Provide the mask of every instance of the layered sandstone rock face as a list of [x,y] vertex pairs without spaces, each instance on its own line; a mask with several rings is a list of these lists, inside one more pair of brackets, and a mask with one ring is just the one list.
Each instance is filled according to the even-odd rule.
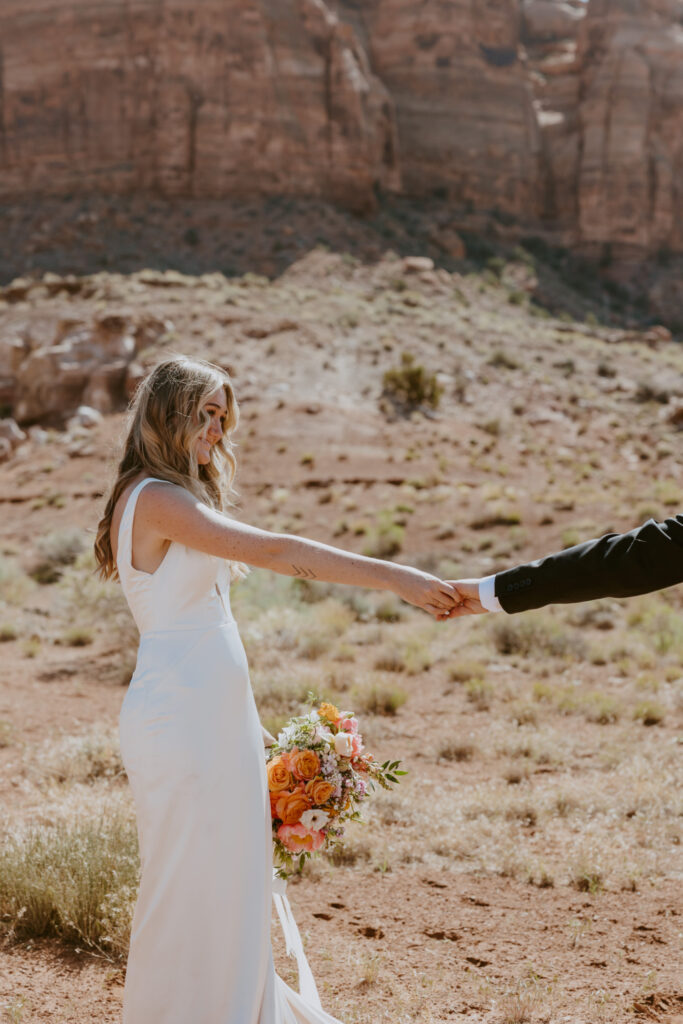
[[526,0],[523,6],[523,37],[528,53],[527,66],[534,79],[544,158],[544,220],[556,226],[565,240],[591,256],[633,260],[665,250],[683,252],[683,192],[679,185],[683,178],[683,0],[593,0],[587,5],[541,0]]
[[348,25],[339,22],[321,0],[117,0],[7,0],[0,12],[0,197],[92,190],[122,192],[138,189],[196,196],[296,194],[320,195],[360,207],[371,204],[375,186],[398,186],[392,105],[381,82],[370,72],[367,56]]
[[585,247],[597,248],[609,244],[626,256],[631,249],[634,256],[663,249],[683,251],[683,0],[641,0],[628,5],[616,0],[593,0],[580,34],[578,51],[582,82],[579,112],[583,143],[577,177],[580,240]]
[[379,0],[34,0],[5,0],[0,11],[0,199],[45,193],[142,191],[165,195],[253,197],[278,194],[324,197],[360,210],[371,207],[378,189],[451,199],[455,210],[491,212],[605,260],[634,261],[666,251],[683,251],[683,0]]
[[518,0],[449,0],[425,0],[419,4],[412,0],[339,0],[339,8],[364,36],[373,69],[388,88],[396,108],[402,176],[405,190],[414,195],[444,194],[460,205],[504,211],[532,220],[539,211],[540,141],[531,85],[524,66],[520,46],[520,13]]

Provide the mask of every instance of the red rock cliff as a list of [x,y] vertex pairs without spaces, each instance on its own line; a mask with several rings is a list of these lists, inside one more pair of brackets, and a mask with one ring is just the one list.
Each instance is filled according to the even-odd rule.
[[371,202],[374,183],[390,188],[398,185],[392,105],[381,82],[371,73],[366,55],[349,25],[340,22],[321,0],[40,0],[4,0],[0,16],[0,196],[99,190],[117,192],[141,189],[200,196],[279,194],[293,192],[327,196],[358,207]]
[[166,195],[241,196],[288,193],[327,197],[360,209],[371,205],[377,187],[420,195],[447,195],[456,207],[501,211],[589,254],[635,260],[665,250],[683,250],[683,0],[437,0],[149,0],[4,0],[0,16],[0,198],[79,191],[150,191]]

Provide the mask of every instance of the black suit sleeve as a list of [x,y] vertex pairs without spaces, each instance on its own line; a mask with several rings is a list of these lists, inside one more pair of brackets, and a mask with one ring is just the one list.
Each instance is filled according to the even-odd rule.
[[683,515],[678,515],[661,522],[652,520],[625,534],[609,534],[524,565],[496,574],[495,593],[505,611],[512,613],[540,607],[546,604],[580,602],[608,596],[627,597],[662,589],[683,582]]

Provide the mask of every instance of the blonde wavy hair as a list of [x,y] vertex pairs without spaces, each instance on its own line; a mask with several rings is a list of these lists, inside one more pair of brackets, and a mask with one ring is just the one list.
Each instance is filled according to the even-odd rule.
[[[116,478],[107,500],[104,513],[98,525],[94,549],[99,574],[105,579],[119,578],[111,543],[111,526],[114,509],[119,498],[131,481],[142,472],[177,484],[188,490],[202,502],[219,511],[226,512],[233,504],[236,463],[231,436],[238,423],[239,413],[230,378],[224,370],[208,362],[177,356],[160,362],[138,386],[131,408],[131,420]],[[197,464],[196,442],[208,427],[211,418],[200,406],[219,387],[224,389],[227,409],[223,438],[212,446],[208,465]],[[246,574],[246,566],[231,562],[231,574],[234,578]]]

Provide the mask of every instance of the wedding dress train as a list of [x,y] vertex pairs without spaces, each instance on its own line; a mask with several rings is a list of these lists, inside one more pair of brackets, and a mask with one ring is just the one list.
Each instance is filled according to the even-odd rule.
[[276,885],[275,900],[289,948],[297,954],[300,970],[300,994],[293,991],[275,974],[270,943],[271,900],[273,896],[271,825],[262,733],[248,675],[246,656],[229,603],[229,565],[221,559],[172,541],[160,566],[151,575],[131,565],[133,519],[139,492],[153,477],[138,483],[128,498],[120,524],[117,565],[122,587],[141,634],[137,665],[120,711],[119,724],[122,757],[135,800],[141,864],[141,881],[133,919],[124,995],[123,1024],[340,1024],[323,1010],[287,902]]

